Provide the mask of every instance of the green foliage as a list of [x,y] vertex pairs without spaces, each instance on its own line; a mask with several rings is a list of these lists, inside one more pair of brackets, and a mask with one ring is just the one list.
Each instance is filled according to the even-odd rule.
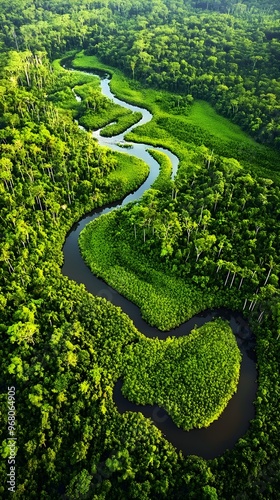
[[[91,488],[91,474],[85,472],[86,463],[92,453],[95,461],[106,448],[100,427],[100,420],[115,420],[119,418],[112,401],[113,382],[120,376],[121,360],[120,353],[125,343],[138,338],[138,334],[129,319],[103,299],[93,298],[80,286],[63,277],[60,268],[63,258],[61,249],[67,231],[87,210],[123,196],[143,182],[148,173],[148,166],[143,162],[128,155],[110,152],[99,147],[89,134],[81,131],[69,115],[42,98],[44,90],[37,86],[26,95],[24,87],[12,87],[3,78],[0,85],[5,86],[5,100],[10,109],[20,110],[17,127],[3,129],[1,137],[1,175],[0,198],[2,223],[1,260],[1,343],[2,347],[1,382],[1,414],[7,414],[6,387],[15,384],[17,389],[17,437],[20,443],[18,452],[17,493],[24,491],[30,498],[35,490],[37,496],[43,497],[48,489],[57,497],[59,485],[64,484],[69,494],[79,498]],[[116,352],[115,359],[103,355],[104,341],[107,336],[109,350]],[[60,73],[54,75],[50,92],[59,88]],[[0,429],[2,441],[7,437],[6,419]],[[1,477],[6,478],[6,464],[2,460]],[[44,470],[44,484],[40,487],[39,470]],[[66,461],[71,463],[71,472],[65,472]],[[113,359],[114,371],[109,368]],[[92,443],[94,433],[97,439]]]
[[[57,73],[60,77],[56,82],[56,87],[52,86],[52,91],[48,97],[49,100],[62,108],[74,111],[74,115],[85,128],[95,130],[103,128],[100,135],[110,137],[121,133],[131,126],[137,123],[141,118],[141,113],[134,113],[127,109],[115,104],[101,94],[100,81],[99,77],[76,71],[68,71],[59,66],[59,60],[55,60],[53,65]],[[74,58],[74,64],[78,69],[84,63],[84,59],[80,54]],[[89,65],[89,69],[100,69]],[[75,95],[79,97],[80,101],[78,103]],[[66,62],[69,58],[62,58]]]
[[187,337],[175,338],[168,337],[165,341],[154,339],[144,339],[135,345],[131,345],[126,348],[124,360],[124,382],[122,390],[127,398],[138,404],[157,404],[165,409],[176,424],[186,430],[193,428],[207,427],[218,418],[233,395],[236,391],[239,378],[241,355],[234,336],[229,325],[219,319],[192,331]]
[[[153,118],[150,122],[135,129],[126,136],[128,141],[143,142],[156,146],[165,147],[176,154],[183,161],[188,159],[188,151],[204,145],[213,150],[215,154],[237,159],[253,172],[261,176],[270,176],[279,181],[278,169],[279,161],[279,154],[272,149],[256,143],[236,125],[216,113],[212,106],[204,101],[196,101],[186,110],[179,107],[175,117],[172,105],[173,94],[166,91],[159,92],[149,88],[136,87],[133,81],[125,79],[119,70],[109,67],[108,71],[112,74],[111,89],[121,99],[135,105],[143,105],[153,113]],[[105,65],[98,62],[94,56],[85,56],[82,51],[75,58],[73,62],[75,67],[83,67],[87,69],[106,69]]]
[[114,152],[113,156],[117,161],[117,168],[108,175],[105,180],[102,187],[103,192],[112,195],[117,199],[121,199],[129,192],[133,191],[142,184],[148,175],[149,171],[148,165],[143,161],[137,158],[124,153]]
[[[16,385],[17,451],[17,497],[28,498],[172,498],[275,498],[279,489],[279,434],[276,421],[279,407],[278,184],[269,184],[269,178],[277,179],[279,160],[273,149],[252,146],[235,131],[205,104],[192,99],[204,99],[260,142],[279,148],[279,6],[276,1],[247,0],[242,2],[211,0],[110,1],[6,0],[0,1],[0,163],[1,258],[0,277],[1,392],[0,397],[2,455],[0,497],[7,498],[7,386]],[[99,148],[89,135],[79,130],[72,118],[93,113],[98,80],[78,72],[68,72],[49,62],[67,53],[68,58],[83,49],[100,56],[104,62],[81,55],[80,63],[103,69],[110,63],[128,74],[130,81],[113,68],[112,90],[129,102],[144,105],[154,113],[154,121],[131,134],[131,139],[169,148],[181,157],[178,184],[172,185],[169,196],[157,185],[170,207],[149,193],[138,213],[120,215],[117,237],[126,244],[119,268],[128,264],[128,280],[140,268],[143,291],[150,281],[157,295],[165,287],[165,305],[153,296],[154,309],[174,304],[176,318],[176,299],[183,304],[187,287],[189,295],[183,315],[187,316],[209,304],[231,304],[240,310],[246,299],[245,314],[250,316],[257,339],[258,383],[256,414],[249,430],[233,449],[209,463],[198,457],[182,457],[163,437],[160,431],[139,413],[118,414],[112,396],[114,383],[124,372],[123,358],[131,342],[145,342],[128,318],[104,300],[92,297],[85,289],[60,275],[63,258],[61,250],[67,232],[88,210],[120,197],[137,182],[128,173],[129,161]],[[151,203],[166,211],[152,242],[152,225],[149,229],[146,209]],[[72,90],[89,83],[82,103],[76,102]],[[132,159],[137,179],[145,178],[147,168]],[[193,239],[204,199],[207,205],[198,228],[197,253]],[[217,255],[221,248],[221,267],[216,274]],[[172,225],[165,240],[163,222]],[[185,255],[189,230],[192,247]],[[183,209],[187,207],[186,222],[182,228]],[[112,122],[104,110],[104,124]],[[156,89],[142,88],[139,81]],[[107,103],[100,98],[101,112]],[[240,161],[245,171],[230,158]],[[133,119],[128,113],[120,120]],[[201,143],[210,149],[204,154]],[[254,172],[265,178],[257,181]],[[166,322],[162,308],[160,321]]]
[[205,101],[195,100],[190,109],[186,121],[204,130],[222,141],[242,141],[248,147],[255,145],[255,142],[236,125],[219,115],[211,105]]
[[240,298],[231,299],[228,293],[219,294],[216,286],[214,294],[205,294],[202,290],[189,280],[179,278],[167,272],[166,265],[163,270],[154,262],[149,261],[146,256],[141,254],[137,248],[135,249],[131,243],[131,236],[134,232],[133,228],[134,220],[129,221],[131,225],[122,230],[119,224],[120,218],[113,212],[103,216],[87,225],[80,234],[79,243],[84,259],[94,273],[104,279],[121,293],[140,307],[143,318],[153,326],[157,326],[160,330],[168,330],[180,324],[202,310],[209,307],[222,306],[226,295],[230,303],[241,306]]
[[172,163],[170,159],[163,153],[159,151],[153,150],[149,150],[149,152],[154,159],[158,162],[160,166],[160,170],[159,175],[152,185],[152,189],[158,190],[163,192],[168,191],[170,192],[171,183]]
[[122,115],[122,116],[116,118],[116,123],[110,124],[103,128],[101,132],[100,133],[101,136],[107,137],[111,137],[122,133],[130,127],[135,124],[140,120],[142,116],[140,112],[136,112],[132,113],[132,112],[126,115]]

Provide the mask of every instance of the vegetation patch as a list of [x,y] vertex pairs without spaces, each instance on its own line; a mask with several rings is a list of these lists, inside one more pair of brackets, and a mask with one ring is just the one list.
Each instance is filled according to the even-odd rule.
[[138,404],[156,404],[165,409],[177,425],[185,430],[196,428],[207,427],[220,416],[237,388],[240,372],[241,354],[234,335],[229,325],[224,321],[218,319],[190,332],[188,336],[177,338],[168,338],[164,341],[157,339],[141,339],[138,343],[126,346],[124,358],[124,383],[122,387],[123,394],[130,400]]
[[170,159],[166,154],[159,151],[153,150],[149,150],[150,155],[159,163],[160,167],[159,175],[152,185],[152,189],[155,189],[163,192],[168,190],[170,193],[171,181],[172,167],[172,163]]
[[114,152],[113,155],[117,161],[117,165],[116,169],[109,173],[105,180],[103,190],[113,193],[116,199],[120,199],[130,192],[133,191],[143,183],[149,174],[149,166],[142,160],[125,153]]
[[110,124],[105,127],[101,130],[100,135],[106,137],[111,137],[117,135],[118,135],[124,132],[130,127],[135,124],[141,119],[142,115],[140,112],[131,112],[124,115],[120,116],[116,118],[116,123]]
[[[89,223],[80,234],[79,243],[83,257],[93,273],[102,278],[121,293],[140,307],[143,318],[153,326],[157,326],[160,330],[168,330],[177,326],[199,312],[209,307],[222,305],[227,298],[230,304],[228,293],[219,294],[217,288],[215,290],[216,294],[206,294],[189,280],[183,280],[160,268],[155,262],[150,261],[128,242],[119,226],[116,212],[111,212]],[[131,221],[131,233],[133,230],[133,221]]]
[[[128,115],[132,114],[127,110],[119,105],[114,104],[110,102],[107,98],[105,102],[100,101],[100,108],[96,109],[87,109],[80,115],[79,120],[80,124],[84,126],[87,129],[92,130],[96,130],[100,129],[117,120],[123,119],[124,115],[130,116]],[[112,123],[112,127],[114,126]]]
[[255,141],[246,134],[240,127],[216,112],[214,108],[207,102],[202,100],[195,100],[191,107],[190,106],[186,121],[203,129],[207,132],[224,141],[242,141],[248,146],[255,146]]

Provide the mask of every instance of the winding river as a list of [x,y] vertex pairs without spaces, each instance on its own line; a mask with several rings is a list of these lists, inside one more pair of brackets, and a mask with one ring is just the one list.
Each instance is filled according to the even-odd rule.
[[193,454],[207,459],[211,459],[220,455],[226,450],[232,448],[240,437],[248,430],[250,421],[254,418],[255,413],[253,403],[255,399],[257,387],[257,375],[255,354],[254,350],[255,342],[254,336],[241,314],[225,309],[218,309],[214,311],[205,311],[176,328],[164,333],[149,325],[142,319],[139,308],[121,295],[102,280],[93,275],[82,259],[78,245],[78,238],[81,231],[90,221],[100,216],[141,197],[157,177],[159,172],[159,166],[147,150],[156,149],[165,153],[171,159],[173,168],[172,179],[176,175],[178,164],[178,158],[169,151],[163,148],[153,148],[145,144],[133,144],[132,148],[128,150],[117,145],[122,141],[125,143],[124,135],[135,127],[148,122],[152,117],[151,113],[145,109],[128,104],[116,98],[111,92],[109,85],[109,77],[101,77],[101,86],[103,94],[118,104],[133,111],[139,111],[143,114],[138,124],[128,128],[126,132],[110,138],[100,136],[100,130],[93,133],[99,144],[141,158],[149,164],[150,170],[149,176],[139,189],[125,197],[123,201],[95,210],[84,217],[73,226],[65,241],[63,249],[64,257],[64,263],[62,269],[63,274],[79,283],[83,283],[93,295],[104,297],[116,306],[120,306],[125,313],[129,315],[138,330],[150,338],[155,337],[162,339],[172,336],[180,336],[188,334],[195,325],[200,326],[216,317],[221,317],[228,320],[235,335],[242,354],[242,359],[239,384],[237,392],[231,399],[221,416],[206,429],[196,429],[189,431],[184,431],[176,426],[166,412],[160,407],[148,405],[142,406],[129,402],[121,393],[121,380],[115,386],[113,396],[118,409],[122,413],[126,411],[140,411],[147,417],[151,418],[154,424],[173,445],[185,455]]

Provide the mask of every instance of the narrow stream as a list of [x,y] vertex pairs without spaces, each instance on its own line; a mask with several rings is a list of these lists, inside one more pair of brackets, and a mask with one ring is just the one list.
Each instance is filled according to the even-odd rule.
[[121,380],[115,386],[113,396],[118,409],[122,413],[126,411],[139,411],[151,419],[169,441],[186,455],[193,454],[208,459],[221,455],[226,449],[231,449],[237,441],[248,430],[250,421],[254,418],[255,413],[253,403],[256,397],[257,383],[257,375],[255,354],[254,350],[255,342],[254,336],[247,323],[241,314],[225,309],[218,309],[214,311],[204,311],[178,327],[167,332],[163,332],[149,325],[142,319],[139,308],[121,295],[102,280],[93,275],[82,259],[78,245],[78,240],[81,230],[92,220],[141,197],[144,192],[148,189],[157,177],[159,172],[159,164],[149,155],[148,150],[154,149],[164,152],[171,160],[173,168],[172,179],[176,175],[178,164],[178,158],[169,151],[163,148],[154,148],[144,144],[134,144],[131,150],[124,149],[118,145],[122,140],[125,144],[124,136],[132,129],[151,120],[153,116],[146,109],[131,105],[116,98],[111,92],[109,85],[109,77],[101,78],[101,86],[103,94],[118,104],[133,111],[139,111],[143,114],[141,120],[123,133],[111,138],[105,138],[100,135],[100,130],[93,133],[99,144],[143,159],[150,167],[150,174],[146,180],[139,189],[125,197],[123,201],[95,210],[76,223],[67,237],[63,248],[64,262],[62,269],[63,274],[79,283],[83,283],[93,295],[104,297],[116,306],[120,306],[125,313],[129,315],[138,330],[150,338],[155,337],[163,339],[173,335],[178,337],[189,333],[195,325],[200,326],[216,317],[221,317],[228,320],[235,335],[242,354],[240,377],[237,391],[218,420],[214,422],[206,429],[196,429],[189,431],[184,431],[176,426],[164,410],[156,406],[146,405],[142,406],[129,402],[121,393]]

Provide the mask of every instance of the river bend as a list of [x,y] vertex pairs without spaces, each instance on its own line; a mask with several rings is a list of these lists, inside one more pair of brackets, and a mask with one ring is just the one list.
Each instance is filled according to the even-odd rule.
[[103,94],[115,103],[133,111],[141,111],[142,119],[123,133],[111,138],[102,137],[99,130],[92,134],[100,144],[121,152],[125,152],[142,159],[150,166],[150,173],[146,180],[135,192],[128,195],[119,203],[114,203],[102,208],[96,209],[84,217],[73,226],[66,239],[63,247],[64,261],[62,272],[71,279],[84,284],[89,292],[94,295],[103,297],[122,309],[133,321],[137,329],[148,337],[156,337],[164,339],[171,335],[180,336],[188,334],[195,325],[200,326],[216,317],[221,317],[228,320],[235,335],[242,354],[240,377],[237,392],[231,399],[221,416],[206,429],[194,429],[190,431],[184,431],[176,426],[164,410],[156,406],[147,405],[143,406],[132,403],[121,394],[121,381],[117,382],[114,389],[113,396],[118,409],[122,413],[126,411],[140,411],[148,418],[150,417],[163,434],[175,447],[186,455],[193,454],[208,459],[221,455],[226,449],[231,449],[239,438],[243,436],[249,427],[249,423],[255,416],[253,403],[256,397],[257,383],[256,359],[254,350],[255,342],[254,336],[250,330],[246,321],[241,314],[225,309],[218,309],[214,311],[204,311],[178,327],[167,332],[163,332],[149,325],[142,319],[139,308],[124,297],[102,280],[94,276],[81,257],[78,245],[78,240],[81,230],[91,221],[101,215],[123,206],[132,201],[139,199],[152,184],[159,174],[159,165],[147,151],[154,149],[161,151],[168,155],[172,163],[172,179],[176,174],[179,162],[177,157],[169,151],[163,148],[154,148],[145,144],[133,143],[133,147],[128,150],[117,145],[121,142],[125,142],[124,136],[135,127],[146,123],[152,119],[152,114],[146,109],[131,105],[118,99],[112,94],[109,84],[110,79],[106,76],[101,79],[101,87]]

